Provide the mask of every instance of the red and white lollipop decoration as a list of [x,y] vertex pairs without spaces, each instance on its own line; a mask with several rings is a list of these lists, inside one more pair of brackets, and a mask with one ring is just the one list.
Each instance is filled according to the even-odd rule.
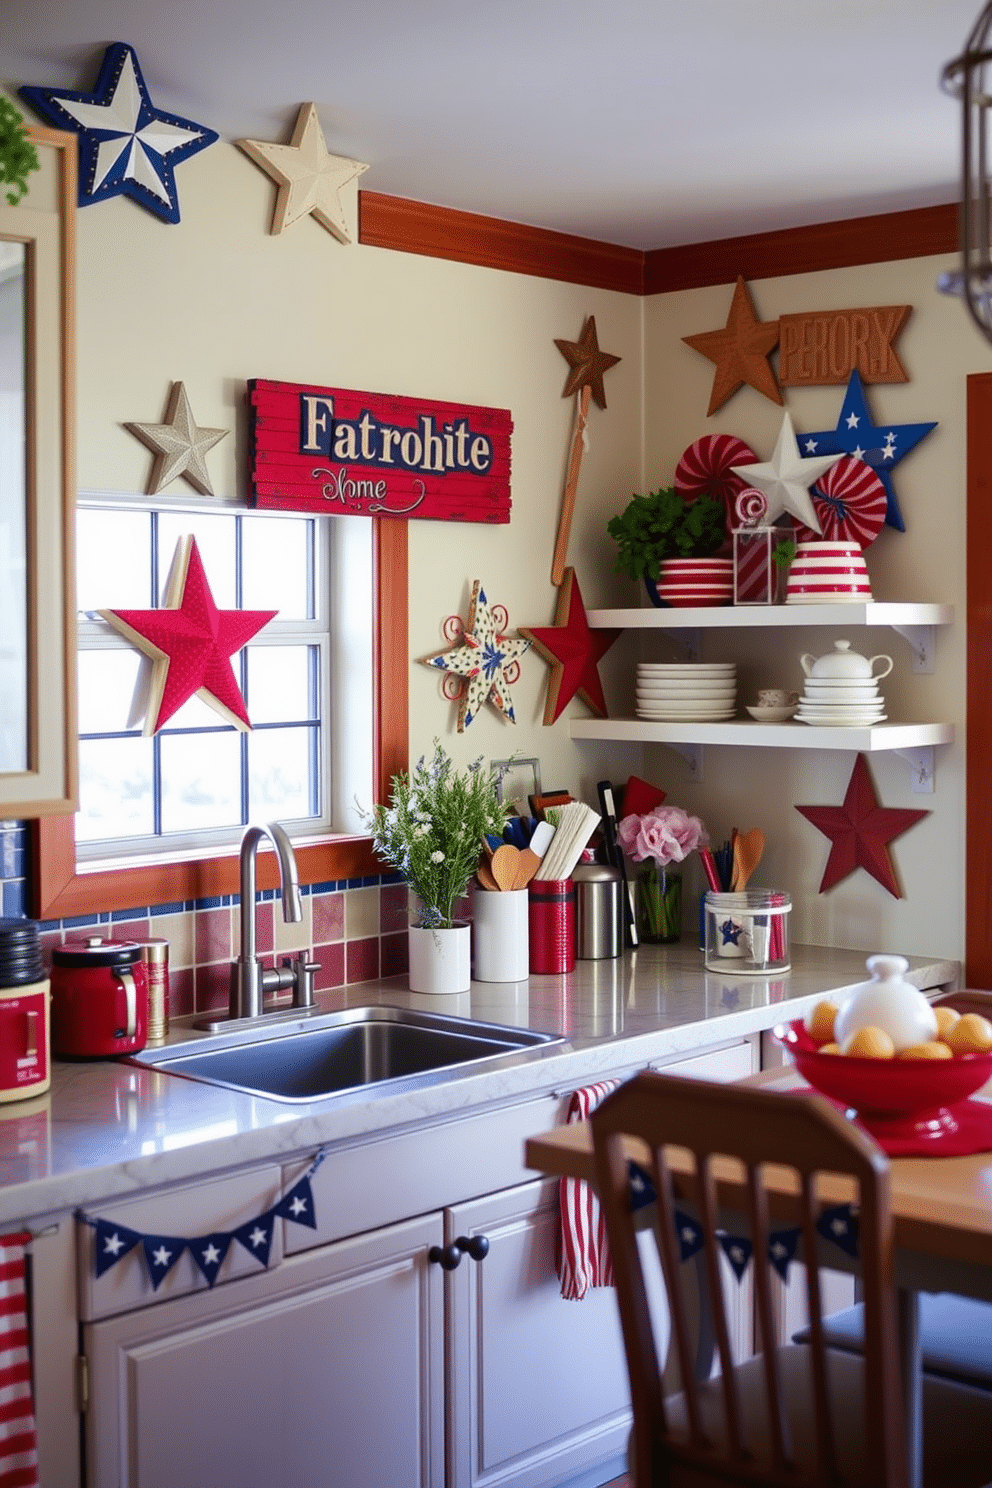
[[711,434],[698,439],[685,450],[678,463],[674,477],[674,488],[690,501],[701,495],[710,495],[724,503],[730,527],[734,498],[748,483],[731,468],[735,465],[753,463],[756,457],[752,449],[740,438],[726,434]]
[[884,484],[872,468],[863,460],[850,456],[843,456],[819,478],[810,491],[813,506],[821,526],[821,532],[817,533],[805,525],[796,523],[798,540],[803,542],[821,540],[848,542],[857,542],[863,550],[875,540],[884,524],[888,501]]

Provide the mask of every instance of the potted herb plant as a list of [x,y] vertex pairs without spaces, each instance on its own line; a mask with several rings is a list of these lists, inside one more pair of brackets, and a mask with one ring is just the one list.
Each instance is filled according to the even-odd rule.
[[422,992],[460,992],[470,986],[470,925],[454,920],[456,902],[464,896],[483,851],[486,834],[502,835],[508,808],[498,800],[496,788],[501,774],[494,766],[484,767],[481,757],[459,771],[436,739],[431,760],[421,757],[413,770],[392,777],[389,803],[377,805],[362,817],[371,831],[372,845],[377,855],[402,874],[420,901],[410,928],[410,989]]
[[727,542],[726,508],[718,498],[704,494],[689,499],[672,486],[641,495],[635,493],[623,512],[610,519],[607,530],[618,546],[614,571],[644,582],[652,603],[678,605],[728,603],[732,596],[732,559],[716,556]]

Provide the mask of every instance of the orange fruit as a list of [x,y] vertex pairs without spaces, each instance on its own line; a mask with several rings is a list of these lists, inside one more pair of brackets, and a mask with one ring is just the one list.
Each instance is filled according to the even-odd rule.
[[804,1022],[807,1031],[816,1042],[821,1044],[832,1041],[834,1036],[834,1022],[838,1007],[827,999],[817,1003],[806,1016]]
[[959,1020],[961,1015],[958,1011],[948,1006],[935,1006],[933,1010],[937,1021],[937,1038],[944,1040],[949,1031]]
[[945,1036],[945,1040],[955,1054],[982,1052],[992,1049],[992,1022],[979,1014],[969,1013],[963,1015],[954,1023]]
[[839,1044],[833,1041],[831,1041],[822,1045],[817,1051],[820,1054],[838,1055],[842,1052]]
[[896,1057],[902,1059],[942,1059],[953,1058],[953,1052],[947,1044],[939,1040],[933,1040],[905,1047]]
[[841,1052],[848,1056],[887,1059],[893,1058],[895,1050],[893,1040],[885,1031],[880,1028],[868,1025],[850,1034],[841,1047]]

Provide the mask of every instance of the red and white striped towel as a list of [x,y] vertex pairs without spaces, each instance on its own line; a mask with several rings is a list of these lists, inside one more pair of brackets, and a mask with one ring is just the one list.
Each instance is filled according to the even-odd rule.
[[[561,1232],[559,1253],[556,1259],[562,1297],[570,1300],[583,1298],[590,1286],[613,1286],[613,1264],[599,1200],[588,1184],[577,1179],[563,1178],[560,1182]],[[577,1090],[571,1095],[566,1115],[566,1124],[586,1119],[608,1093],[621,1082],[615,1080],[602,1082]]]
[[25,1246],[31,1239],[29,1232],[0,1236],[0,1488],[39,1488],[35,1417],[31,1377],[30,1340],[25,1279]]

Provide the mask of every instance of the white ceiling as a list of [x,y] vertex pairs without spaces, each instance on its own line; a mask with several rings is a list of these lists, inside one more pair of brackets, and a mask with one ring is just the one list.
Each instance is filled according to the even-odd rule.
[[301,102],[316,103],[329,149],[370,163],[361,187],[644,249],[955,200],[958,192],[959,108],[938,87],[942,64],[960,52],[979,9],[978,0],[611,0],[213,0],[67,0],[0,0],[0,78],[7,84],[92,89],[106,44],[121,40],[134,48],[155,106],[210,126],[226,137],[287,141]]

